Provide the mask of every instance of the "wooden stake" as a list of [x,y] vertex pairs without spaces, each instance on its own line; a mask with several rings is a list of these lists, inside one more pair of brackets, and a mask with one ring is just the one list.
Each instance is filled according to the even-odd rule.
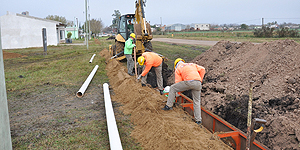
[[[134,58],[135,70],[135,74],[137,80],[138,75],[137,77],[137,71],[136,58],[136,48],[134,46]],[[138,81],[138,80],[135,81],[139,82]]]
[[251,136],[251,129],[252,113],[252,93],[253,85],[254,81],[250,81],[249,97],[248,110],[247,126],[247,136],[246,134],[247,138],[246,145],[246,150],[249,150],[250,148],[251,142],[250,144]]

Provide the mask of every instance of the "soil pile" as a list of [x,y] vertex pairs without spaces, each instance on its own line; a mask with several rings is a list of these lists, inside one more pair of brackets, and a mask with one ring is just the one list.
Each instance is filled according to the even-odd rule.
[[253,109],[252,113],[253,118],[259,118],[267,120],[266,128],[262,132],[257,134],[256,139],[265,145],[272,149],[300,149],[300,111],[299,107],[300,103],[300,45],[292,40],[279,40],[255,45],[249,42],[239,43],[234,43],[227,41],[221,41],[202,54],[196,57],[192,62],[205,67],[207,72],[204,79],[202,94],[201,104],[226,120],[246,133],[247,125],[247,113],[249,96],[250,80],[254,81],[253,88]]
[[[131,136],[135,138],[141,144],[144,149],[216,149],[220,150],[225,149],[232,149],[226,145],[214,135],[204,128],[200,128],[192,119],[190,115],[186,114],[181,108],[176,107],[171,111],[164,111],[160,109],[165,105],[167,97],[159,94],[159,92],[155,89],[147,87],[142,87],[140,82],[136,82],[134,77],[128,75],[126,67],[117,60],[109,60],[106,67],[108,76],[110,80],[110,87],[113,88],[115,95],[111,96],[113,101],[116,101],[124,105],[119,108],[127,115],[131,115],[131,120],[135,126]],[[107,50],[104,50],[99,53],[108,60],[109,58],[109,54]]]

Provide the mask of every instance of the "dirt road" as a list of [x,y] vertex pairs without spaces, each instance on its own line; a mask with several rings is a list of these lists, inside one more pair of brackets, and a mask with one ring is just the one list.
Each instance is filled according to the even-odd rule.
[[211,41],[195,40],[180,39],[166,38],[153,38],[152,41],[156,41],[170,43],[184,44],[197,45],[211,46],[215,45],[218,41]]

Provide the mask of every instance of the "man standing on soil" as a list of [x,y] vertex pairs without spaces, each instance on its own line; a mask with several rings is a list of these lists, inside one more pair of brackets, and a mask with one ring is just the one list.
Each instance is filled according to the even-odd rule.
[[134,41],[135,37],[135,35],[136,34],[132,33],[130,34],[130,38],[128,38],[128,39],[125,43],[124,50],[124,54],[126,57],[127,61],[127,65],[128,73],[130,76],[134,76],[133,72],[134,62],[132,58],[132,52],[134,47],[136,46],[133,41]]
[[165,94],[164,93],[163,90],[163,86],[162,69],[162,58],[157,54],[153,52],[146,52],[142,54],[143,55],[139,57],[138,60],[139,65],[143,66],[143,72],[139,75],[137,79],[140,80],[138,79],[142,78],[141,82],[142,84],[142,86],[146,86],[147,81],[147,75],[151,68],[154,67],[157,79],[157,84],[161,95]]
[[166,110],[172,110],[173,102],[175,98],[175,94],[178,92],[186,91],[187,90],[191,90],[193,98],[193,101],[194,115],[196,123],[200,125],[202,123],[201,112],[200,104],[201,100],[200,98],[202,86],[202,81],[204,77],[205,73],[205,68],[196,64],[192,63],[185,63],[184,59],[178,58],[177,58],[174,63],[175,75],[175,84],[171,85],[169,95],[167,101],[167,103],[164,108],[161,109]]

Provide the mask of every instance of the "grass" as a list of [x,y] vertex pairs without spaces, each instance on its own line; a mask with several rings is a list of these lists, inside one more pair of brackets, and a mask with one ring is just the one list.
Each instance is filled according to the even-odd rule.
[[[89,60],[94,53],[97,55],[101,50],[105,48],[105,45],[101,46],[95,44],[90,46],[88,51],[85,46],[66,46],[50,47],[48,48],[47,55],[43,55],[43,51],[42,48],[38,49],[38,48],[19,50],[9,50],[9,52],[19,53],[20,54],[28,56],[26,57],[10,59],[4,61],[5,65],[5,71],[7,86],[7,91],[17,91],[24,90],[24,92],[30,93],[34,91],[36,86],[40,86],[44,84],[52,84],[56,85],[61,84],[77,87],[82,83],[89,74],[95,65],[88,65]],[[104,69],[100,69],[98,72],[101,76],[98,81],[101,83],[108,80],[106,73]],[[105,59],[103,58],[101,59],[94,59],[94,64],[98,64],[100,68],[105,68]],[[24,78],[20,78],[21,75]]]
[[[7,59],[4,60],[7,93],[12,130],[22,131],[19,133],[14,131],[12,135],[12,143],[14,149],[109,149],[109,140],[107,132],[106,120],[98,118],[100,109],[86,104],[91,100],[82,98],[79,102],[78,99],[74,98],[76,92],[81,86],[95,66],[99,65],[97,72],[89,86],[98,88],[98,85],[108,81],[105,68],[105,59],[99,56],[99,52],[104,49],[108,49],[108,45],[112,43],[112,40],[100,40],[96,42],[92,41],[89,42],[89,49],[87,50],[85,45],[70,45],[48,46],[47,51],[47,55],[44,55],[43,48],[33,48],[6,50],[7,52],[18,53],[26,57]],[[140,145],[130,136],[133,126],[127,116],[122,115],[117,121],[123,149],[141,149]],[[68,98],[70,95],[62,95],[65,91],[61,90],[66,90],[70,92],[72,99]],[[97,54],[92,63],[88,63],[93,54]],[[83,41],[75,41],[75,43],[80,43]],[[42,112],[34,112],[34,110],[39,110]],[[27,114],[26,119],[22,116]],[[36,107],[43,107],[39,109]]]
[[195,58],[195,56],[197,56],[201,54],[203,52],[210,48],[209,46],[202,46],[184,45],[171,44],[160,42],[152,42],[153,48],[154,51],[158,53],[163,55],[163,56],[167,57],[168,61],[167,59],[166,64],[168,65],[169,69],[173,69],[173,64],[175,60],[175,59],[180,58],[184,59],[187,63],[188,62]]

